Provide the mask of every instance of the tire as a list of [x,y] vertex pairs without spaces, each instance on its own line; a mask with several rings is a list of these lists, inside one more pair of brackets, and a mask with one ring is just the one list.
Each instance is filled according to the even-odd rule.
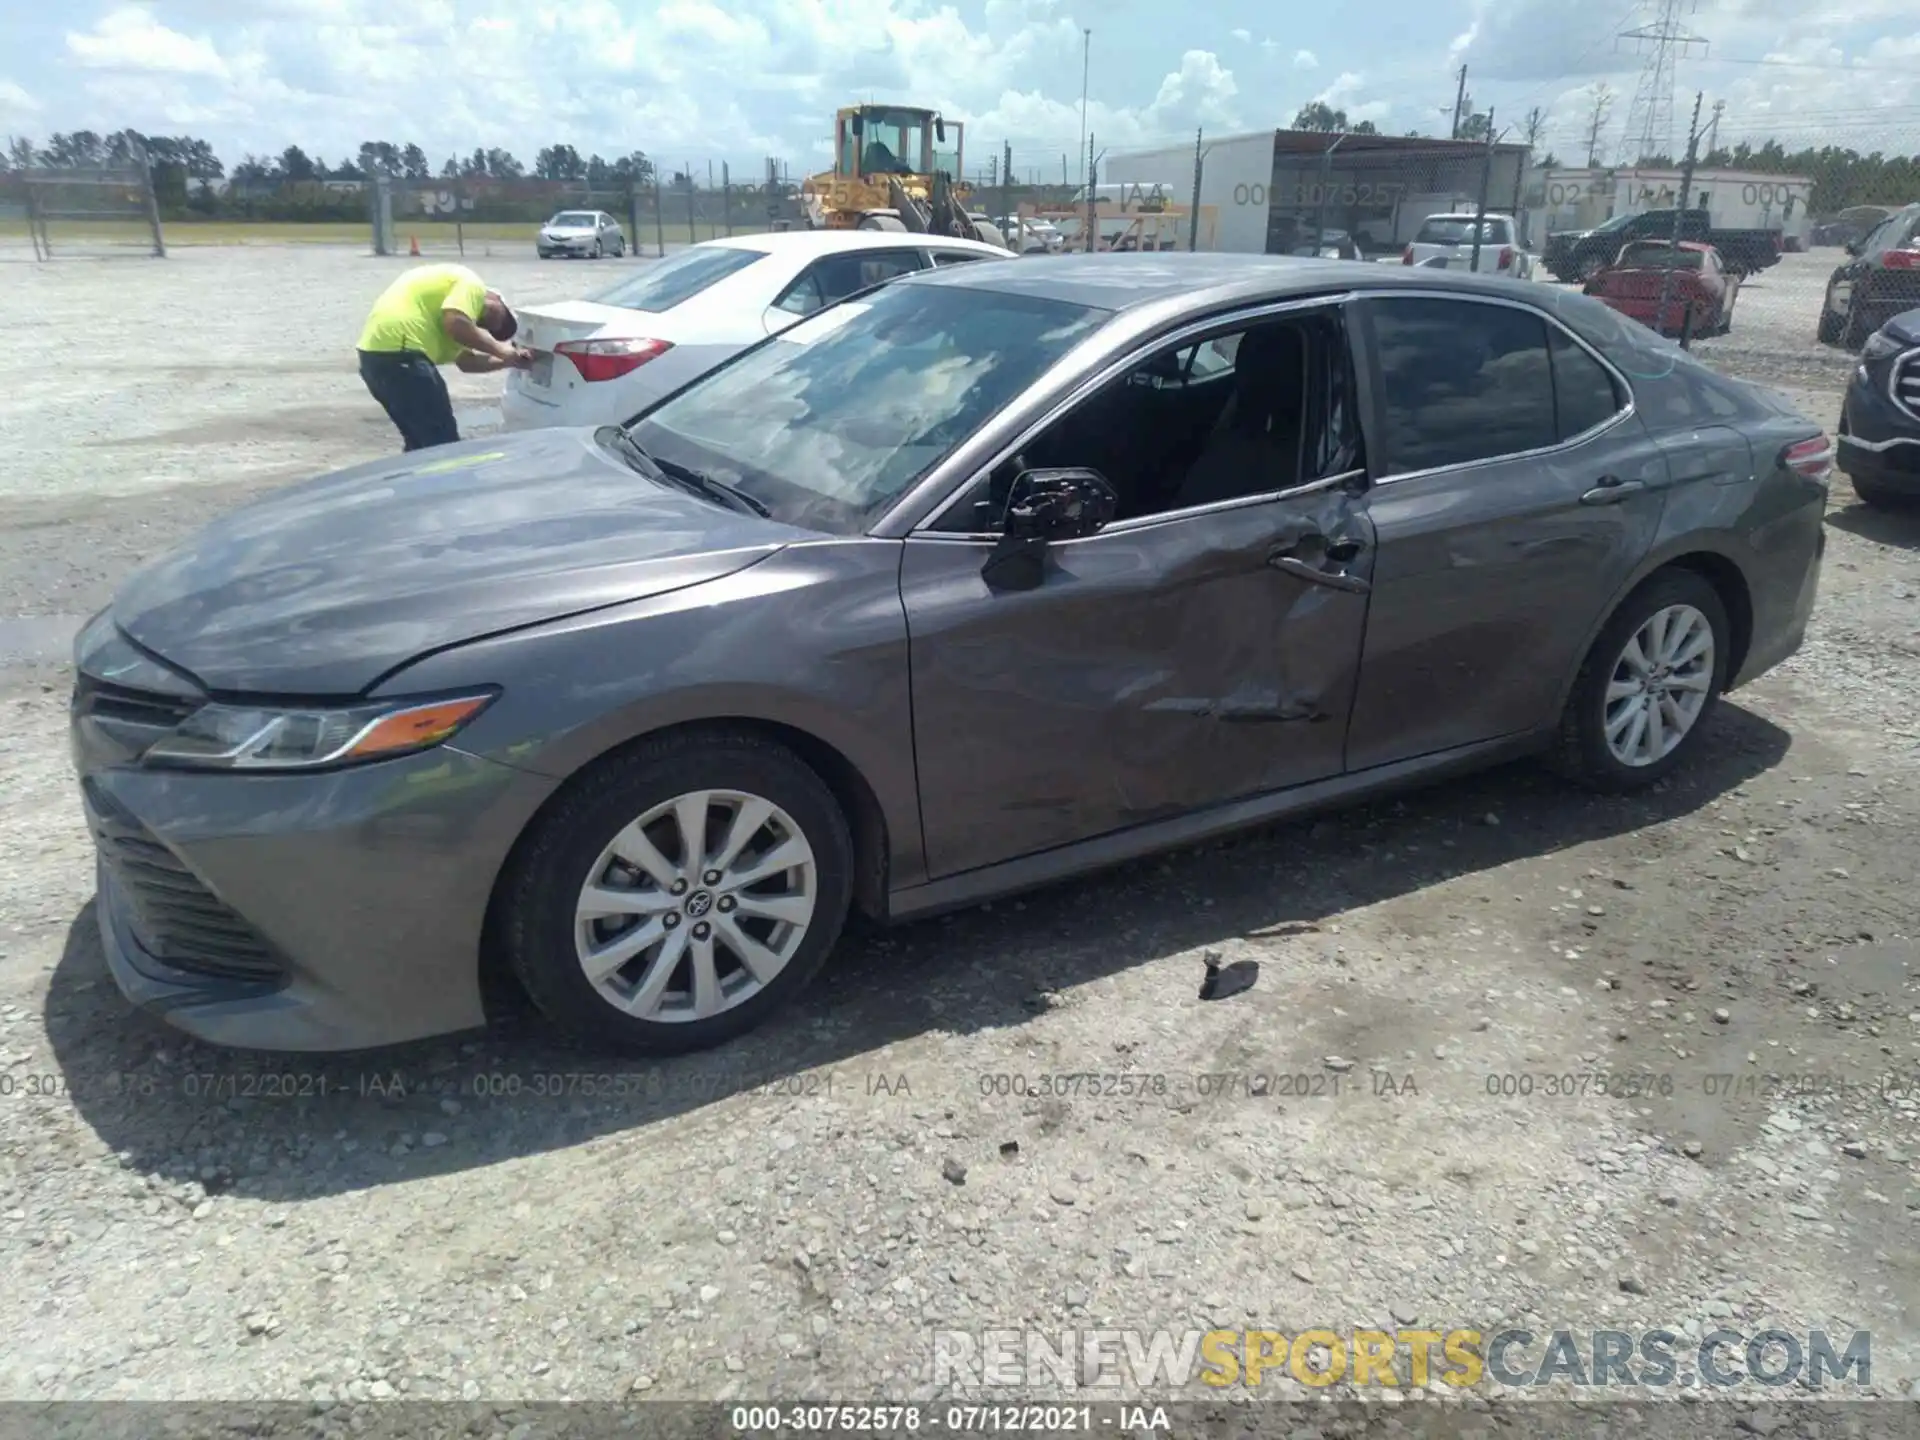
[[[819,970],[840,936],[851,902],[854,853],[847,817],[819,775],[786,748],[748,732],[701,729],[649,739],[578,776],[521,841],[495,904],[505,956],[532,1002],[557,1027],[580,1040],[642,1054],[675,1054],[707,1049],[752,1029],[793,999]],[[772,818],[748,838],[747,859],[760,860],[798,837],[807,856],[813,908],[799,927],[748,913],[747,904],[788,899],[787,895],[705,884],[697,873],[676,892],[609,857],[614,840],[657,809],[665,812],[643,832],[653,843],[654,864],[671,872],[682,853],[672,807],[701,792],[717,792],[706,831],[707,855],[730,840],[727,804],[748,800],[772,807]],[[651,926],[656,936],[608,974],[604,988],[588,976],[581,946],[612,945]],[[580,919],[583,890],[591,878],[603,895],[632,888],[638,899],[633,910],[608,920]],[[692,988],[696,953],[705,948],[722,1008],[697,1017]],[[776,973],[758,981],[730,946],[729,934],[763,942],[759,962]],[[618,1009],[615,994],[631,1000],[650,988],[658,1000],[651,1019]],[[679,945],[665,975],[656,974],[674,942]],[[786,884],[804,872],[798,865],[777,874]]]
[[[1697,573],[1681,569],[1658,571],[1623,601],[1593,643],[1568,697],[1549,765],[1564,777],[1589,789],[1605,793],[1631,793],[1667,777],[1697,747],[1699,734],[1707,727],[1724,687],[1732,633],[1724,605],[1712,585]],[[1711,664],[1689,668],[1685,678],[1705,681],[1704,696],[1679,740],[1661,754],[1636,764],[1623,760],[1607,742],[1608,690],[1618,668],[1628,674],[1624,653],[1628,645],[1658,614],[1685,606],[1711,633]],[[1674,712],[1661,706],[1663,717]]]
[[1840,345],[1848,351],[1858,351],[1878,327],[1868,323],[1870,318],[1863,313],[1856,297],[1849,310],[1841,336]]
[[588,253],[587,258],[591,260],[597,260],[602,258],[603,252],[601,244],[597,239],[590,248]]
[[1840,339],[1845,319],[1824,306],[1817,322],[1816,337],[1817,343],[1825,345],[1836,345]]
[[1887,510],[1911,510],[1920,507],[1920,496],[1912,492],[1888,487],[1876,481],[1865,480],[1849,474],[1849,480],[1857,498],[1864,504],[1873,508]]
[[1575,268],[1575,277],[1579,283],[1585,284],[1589,282],[1605,269],[1605,263],[1600,257],[1591,256],[1580,261]]

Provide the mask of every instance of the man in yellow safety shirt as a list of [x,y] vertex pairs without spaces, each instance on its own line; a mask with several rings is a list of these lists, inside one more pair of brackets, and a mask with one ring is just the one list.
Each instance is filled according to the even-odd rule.
[[447,387],[438,367],[452,362],[464,373],[486,373],[529,365],[532,353],[510,342],[517,329],[516,317],[498,292],[489,290],[473,271],[457,264],[415,266],[399,276],[377,299],[357,342],[361,378],[401,433],[407,452],[460,439]]

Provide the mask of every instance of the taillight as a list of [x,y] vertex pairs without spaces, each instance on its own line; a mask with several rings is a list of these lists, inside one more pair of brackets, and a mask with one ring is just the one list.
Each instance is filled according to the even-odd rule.
[[1884,263],[1888,268],[1911,269],[1920,269],[1920,248],[1901,248],[1884,251]]
[[626,375],[672,348],[670,342],[653,339],[600,339],[565,341],[555,344],[554,353],[569,358],[585,382],[606,381]]
[[1824,483],[1831,477],[1834,459],[1834,448],[1829,439],[1823,434],[1814,438],[1786,446],[1781,453],[1780,462],[1783,466],[1808,479]]
[[1510,267],[1514,258],[1514,250],[1510,247],[1503,247],[1499,252],[1497,266],[1503,270]]
[[1412,245],[1408,245],[1403,253],[1402,260],[1403,265],[1412,266],[1415,262],[1414,249]]

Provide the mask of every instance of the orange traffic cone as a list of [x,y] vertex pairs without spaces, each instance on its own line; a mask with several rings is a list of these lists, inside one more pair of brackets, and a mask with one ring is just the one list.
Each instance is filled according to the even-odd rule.
[[417,236],[410,236],[410,256],[418,257],[422,254],[418,243]]

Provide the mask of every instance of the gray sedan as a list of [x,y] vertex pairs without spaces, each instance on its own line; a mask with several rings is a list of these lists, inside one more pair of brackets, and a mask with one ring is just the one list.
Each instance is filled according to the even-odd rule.
[[1795,652],[1814,606],[1832,450],[1816,425],[1583,296],[1496,279],[1307,259],[1178,255],[1050,258],[928,271],[817,313],[616,428],[532,431],[384,459],[302,485],[232,514],[134,576],[79,638],[71,739],[99,858],[99,920],[111,971],[128,997],[207,1041],[283,1050],[363,1047],[482,1024],[482,952],[497,953],[554,1022],[594,1041],[660,1052],[711,1046],[789,1003],[830,954],[852,906],[888,921],[924,915],[1443,774],[1534,753],[1587,787],[1631,791],[1685,764],[1718,697]]

